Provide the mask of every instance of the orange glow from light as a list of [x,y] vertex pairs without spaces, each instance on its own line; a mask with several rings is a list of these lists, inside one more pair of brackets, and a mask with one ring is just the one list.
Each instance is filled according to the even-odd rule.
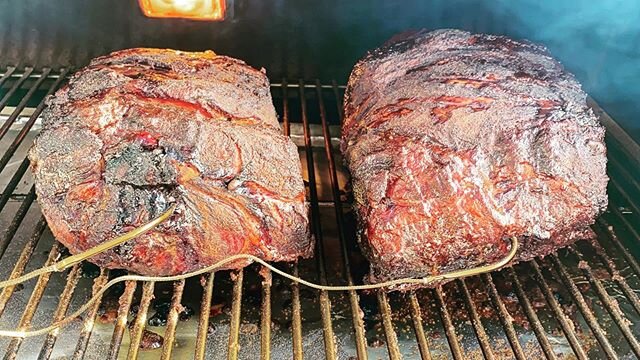
[[138,0],[141,9],[144,15],[148,17],[159,18],[181,18],[197,20],[223,20],[225,16],[225,0]]

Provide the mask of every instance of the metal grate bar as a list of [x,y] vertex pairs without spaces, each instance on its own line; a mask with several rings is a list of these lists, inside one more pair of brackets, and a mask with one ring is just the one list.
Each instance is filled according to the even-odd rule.
[[570,292],[578,308],[584,317],[588,325],[604,351],[609,358],[617,359],[617,356],[612,346],[606,337],[605,333],[599,324],[595,316],[588,306],[584,298],[574,282],[569,275],[560,262],[557,256],[554,254],[550,256],[553,266],[563,282]]
[[244,269],[239,269],[232,275],[234,283],[233,290],[232,299],[231,320],[229,328],[228,357],[229,360],[238,360],[239,344],[239,336],[241,312],[242,294],[244,273]]
[[13,85],[0,101],[0,112],[5,107],[9,100],[14,94],[29,77],[32,72],[33,72],[33,68],[25,68],[25,72],[22,75]]
[[636,214],[640,214],[640,209],[635,203],[632,199],[632,198],[624,189],[615,179],[616,178],[610,178],[611,183],[613,184],[615,189],[621,194],[622,194],[625,199],[630,206],[632,207]]
[[[640,214],[640,210],[631,199],[631,198],[627,192],[623,190],[619,183],[612,178],[611,182],[616,190],[617,191],[626,199],[628,204],[632,206],[631,207],[636,214]],[[636,239],[640,240],[640,239],[636,238]]]
[[322,239],[322,232],[319,217],[319,208],[316,203],[318,199],[314,164],[315,164],[311,143],[311,138],[309,124],[307,114],[306,93],[304,90],[304,84],[301,79],[299,90],[302,123],[303,124],[305,152],[307,163],[308,178],[311,204],[311,220],[313,234],[315,235],[317,248],[317,257],[320,261],[317,261],[318,270],[320,275],[320,281],[326,285],[326,271],[324,261],[322,261],[324,253],[324,245]]
[[[639,315],[640,313],[640,300],[637,295],[618,271],[615,264],[611,258],[610,259],[605,250],[599,242],[594,242],[593,244],[599,257],[606,268],[612,279],[621,289],[634,308]],[[602,234],[605,233],[601,231]]]
[[[62,320],[66,314],[81,272],[80,265],[76,264],[71,269],[67,277],[67,281],[61,294],[58,306],[53,316],[52,322],[56,322]],[[56,329],[48,333],[45,339],[38,357],[38,360],[49,359],[55,345],[60,329]]]
[[[322,317],[323,333],[325,348],[325,357],[330,360],[337,359],[337,346],[335,340],[335,336],[332,323],[331,316],[331,305],[328,293],[327,291],[320,291],[319,295],[321,316]],[[319,238],[318,241],[322,241]]]
[[[41,300],[52,273],[45,273],[39,276],[35,286],[26,306],[18,325],[18,329],[23,330],[27,329],[30,325],[36,310]],[[22,338],[13,338],[6,350],[4,358],[5,360],[16,359],[20,347],[24,339]],[[54,263],[58,257],[61,245],[59,243],[55,243],[52,248],[46,261],[44,266],[48,266]]]
[[[614,189],[620,193],[625,197],[626,203],[631,203],[633,202],[632,198],[628,195],[626,191],[622,190],[622,189],[618,183],[618,182],[611,181],[611,185],[612,184]],[[614,198],[609,197],[609,204],[608,208],[612,210],[618,210],[618,207],[623,208],[623,207],[619,201]],[[633,206],[634,210],[638,207]],[[622,215],[619,211],[617,212],[621,214],[620,216],[623,216]],[[640,240],[640,239],[636,238],[636,240]],[[637,190],[640,191],[640,189]]]
[[464,279],[457,280],[460,289],[464,296],[463,296],[468,313],[470,316],[472,324],[483,353],[485,359],[491,360],[495,359],[490,343],[490,340],[482,323],[468,288]]
[[137,359],[144,330],[145,330],[148,309],[153,298],[153,293],[155,282],[150,281],[143,283],[142,292],[142,297],[138,309],[137,315],[134,321],[132,330],[130,328],[130,345],[127,357],[128,360]]
[[288,93],[287,91],[288,87],[287,80],[283,78],[282,83],[282,88],[281,86],[283,100],[282,98],[283,112],[282,117],[283,131],[285,136],[290,136],[290,127],[289,114]]
[[194,359],[201,360],[205,358],[206,342],[208,331],[210,310],[213,292],[214,272],[212,272],[207,275],[203,275],[201,278],[201,282],[204,290],[201,302],[201,306],[197,332],[195,350],[194,355]]
[[15,67],[8,67],[6,72],[0,78],[0,87],[10,78],[16,69]]
[[180,312],[181,301],[183,294],[185,284],[185,280],[175,281],[173,285],[173,290],[172,299],[169,312],[167,316],[167,322],[164,334],[164,342],[162,352],[160,359],[163,360],[170,360],[175,341],[175,334]]
[[272,282],[271,271],[263,268],[261,272],[264,278],[262,282],[261,318],[260,322],[261,324],[261,359],[266,360],[270,359],[271,328],[271,290]]
[[527,263],[533,268],[533,278],[537,283],[547,302],[554,313],[556,320],[558,320],[565,336],[571,346],[574,353],[579,360],[586,360],[588,359],[585,351],[578,339],[574,329],[575,325],[562,310],[552,291],[543,275],[539,266],[536,260],[532,260]]
[[538,341],[542,348],[546,358],[549,360],[553,360],[557,359],[552,347],[548,339],[544,329],[528,297],[525,292],[516,272],[511,266],[506,271],[509,275],[512,281],[515,286],[516,294],[523,309],[527,317],[528,321],[531,325]]
[[[17,170],[14,173],[10,180],[5,187],[4,191],[0,197],[0,211],[2,211],[11,197],[15,189],[19,183],[22,177],[27,170],[29,166],[29,162],[28,158],[24,158]],[[3,255],[0,253],[0,257]]]
[[[303,360],[302,334],[302,328],[301,311],[300,296],[299,287],[298,283],[294,282],[292,284],[292,320],[293,354],[295,360]],[[293,265],[293,275],[297,277],[299,276],[299,272],[297,263]]]
[[[320,82],[316,80],[316,88],[321,118],[325,152],[327,157],[332,191],[332,197],[335,204],[334,208],[338,227],[338,239],[340,244],[343,268],[348,285],[353,285],[350,262],[346,245],[346,236],[344,232],[344,227],[343,208],[341,199],[338,180],[330,134],[322,89]],[[364,360],[368,358],[366,350],[367,345],[365,335],[364,322],[361,316],[362,310],[359,305],[357,295],[355,291],[348,291],[356,342],[356,352],[359,359]],[[338,109],[339,119],[339,124],[342,125],[342,120],[338,89],[334,85],[333,89]]]
[[631,158],[638,160],[640,159],[640,145],[633,140],[630,135],[599,106],[592,98],[588,98],[587,103],[594,111],[599,118],[601,123],[606,127],[607,135],[612,135],[608,138],[615,140],[626,153],[630,155]]
[[110,344],[110,347],[107,359],[112,360],[116,360],[118,357],[123,337],[127,324],[127,319],[133,299],[133,296],[137,286],[137,282],[133,281],[126,281],[125,288],[123,293],[119,299],[119,304],[116,321]]
[[607,230],[610,239],[618,249],[622,252],[623,256],[627,262],[631,267],[635,274],[640,277],[640,265],[621,242],[616,235],[613,230],[609,228],[609,224],[601,217],[597,222],[604,228]]
[[446,306],[442,286],[438,286],[432,291],[434,291],[438,309],[440,313],[441,319],[452,355],[455,360],[459,360],[464,359],[463,352],[461,347],[452,321],[451,316]]
[[[98,298],[93,306],[87,311],[81,332],[72,357],[73,360],[83,359],[86,351],[87,346],[91,336],[101,300],[101,298]],[[108,280],[109,271],[105,269],[101,269],[100,274],[94,281],[92,292],[92,297],[105,285]]]
[[420,353],[423,360],[431,360],[431,357],[429,349],[428,342],[424,330],[422,320],[422,316],[419,303],[416,295],[414,291],[409,294],[409,298],[411,309],[411,313],[414,331],[415,331]]
[[[628,230],[632,235],[635,240],[640,240],[640,236],[634,227],[618,209],[615,203],[613,201],[610,207],[609,205],[609,209],[615,214]],[[636,263],[635,260],[631,263]],[[635,267],[634,265],[634,269],[635,271]]]
[[[304,82],[300,80],[299,92],[304,135],[305,151],[307,162],[307,166],[311,204],[312,229],[316,240],[316,259],[321,284],[326,284],[326,271],[324,262],[325,258],[324,254],[322,229],[320,223],[317,191],[315,175],[314,160],[311,144],[309,124],[307,116],[306,95],[304,88]],[[337,351],[331,317],[331,307],[328,292],[320,290],[319,297],[325,347],[325,354],[326,358],[332,360],[337,358]]]
[[[30,78],[35,79],[42,77],[42,74],[39,72],[35,72],[30,75]],[[52,79],[56,79],[61,76],[57,74],[50,74],[48,77]],[[18,78],[22,75],[18,74],[14,74],[10,77],[17,78]],[[29,68],[27,67],[23,68],[25,69]]]
[[[302,360],[303,356],[302,339],[302,327],[299,286],[297,282],[292,282],[291,292],[292,290],[292,334],[293,356],[295,360]],[[287,89],[288,88],[286,79],[283,79],[283,85],[282,89],[283,97],[283,129],[285,136],[290,136],[290,130],[289,111]],[[292,264],[292,274],[297,277],[299,274],[298,265],[297,261]]]
[[21,224],[36,196],[35,193],[35,188],[36,187],[32,186],[27,196],[23,201],[21,205],[17,211],[12,221],[6,230],[0,243],[0,258],[3,256],[11,240],[12,240]]
[[64,69],[61,73],[59,78],[55,81],[48,90],[44,98],[40,102],[18,134],[17,134],[12,143],[7,149],[0,160],[0,172],[3,171],[10,160],[14,155],[16,151],[21,144],[43,110],[45,106],[45,100],[47,96],[51,95],[54,91],[58,89],[60,85],[67,75],[68,70]]
[[23,96],[18,104],[13,111],[0,128],[0,140],[2,140],[9,130],[11,126],[25,107],[28,102],[33,95],[40,86],[46,79],[46,77],[52,70],[46,67],[43,71],[43,76],[37,79],[35,83],[30,87],[27,93]]
[[[636,190],[640,191],[640,185],[635,178],[635,177],[630,174],[628,168],[620,163],[615,157],[612,157],[607,159],[610,163],[614,165],[614,167],[618,168],[619,172],[627,183],[633,185]],[[635,205],[635,201],[632,201],[632,197],[627,197],[628,200]],[[614,180],[611,176],[609,180]],[[622,187],[616,186],[620,189]]]
[[497,310],[499,319],[504,329],[513,352],[516,359],[521,360],[526,360],[525,356],[512,323],[512,318],[499,295],[492,278],[491,274],[482,274],[481,278],[483,282],[488,288],[490,297],[495,309]]
[[385,335],[390,360],[397,360],[402,358],[399,347],[397,338],[396,333],[393,327],[391,314],[391,310],[386,293],[383,289],[377,292],[377,297],[382,319],[383,327]]
[[[23,248],[21,253],[9,277],[10,280],[22,275],[27,264],[44,231],[48,227],[45,220],[42,216],[36,225],[30,238]],[[0,316],[4,313],[5,308],[15,289],[15,286],[7,286],[0,294]]]
[[569,249],[578,257],[581,262],[580,268],[583,273],[595,290],[599,298],[604,305],[606,310],[615,321],[616,324],[631,347],[635,355],[640,358],[640,345],[633,335],[629,326],[629,321],[621,313],[616,301],[609,295],[602,284],[602,282],[595,277],[589,264],[584,261],[584,257],[580,251],[574,246],[570,246]]
[[[300,87],[311,89],[316,87],[316,85],[303,83],[303,86],[299,83],[288,83],[287,79],[282,79],[282,83],[271,83],[270,85],[271,87],[282,88],[302,88]],[[320,85],[324,89],[330,89],[334,87],[334,85],[324,84]],[[344,85],[335,85],[339,88],[344,89],[347,87]],[[335,83],[335,81],[332,82]]]

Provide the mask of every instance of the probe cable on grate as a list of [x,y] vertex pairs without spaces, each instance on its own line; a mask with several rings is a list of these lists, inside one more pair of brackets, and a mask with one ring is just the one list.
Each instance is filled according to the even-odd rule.
[[[441,274],[419,278],[404,278],[373,284],[341,286],[331,286],[317,284],[292,275],[275,267],[258,257],[247,254],[239,254],[228,257],[202,269],[188,273],[172,276],[156,276],[124,275],[111,280],[106,284],[75,312],[68,316],[46,327],[35,330],[22,329],[10,330],[0,330],[0,336],[25,338],[46,334],[71,322],[82,314],[98,300],[111,287],[119,283],[127,281],[143,281],[166,282],[182,280],[218,269],[229,263],[240,260],[249,260],[257,263],[286,278],[314,289],[329,291],[354,291],[387,288],[402,285],[428,285],[443,281],[471,276],[496,270],[508,264],[514,257],[518,249],[518,241],[516,237],[511,237],[511,246],[508,254],[496,262],[468,269],[459,270]],[[122,235],[83,252],[73,255],[46,267],[40,268],[22,276],[0,282],[0,288],[16,285],[43,274],[53,272],[59,272],[73,265],[128,241],[154,228],[169,218],[175,210],[175,204],[155,219]]]

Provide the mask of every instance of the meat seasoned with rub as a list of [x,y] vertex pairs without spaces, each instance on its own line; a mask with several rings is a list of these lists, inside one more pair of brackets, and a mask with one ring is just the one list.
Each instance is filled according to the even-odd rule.
[[[297,148],[289,138],[281,134],[265,73],[247,66],[244,62],[208,51],[196,53],[155,49],[130,49],[116,52],[96,59],[72,77],[67,85],[46,101],[48,106],[43,115],[43,128],[29,155],[35,179],[39,204],[55,237],[74,253],[81,252],[156,218],[173,203],[178,208],[168,221],[147,233],[90,260],[101,266],[126,269],[145,275],[172,275],[199,269],[235,254],[251,254],[270,261],[291,261],[312,255],[313,247],[308,231],[307,205]],[[244,261],[226,266],[232,268],[244,266]]]
[[456,30],[441,30],[432,32],[423,31],[402,36],[369,53],[353,69],[346,92],[342,147],[351,174],[358,218],[360,223],[359,241],[371,264],[370,282],[406,277],[417,277],[473,267],[497,261],[508,253],[510,237],[516,236],[521,243],[515,262],[548,254],[579,239],[593,236],[590,226],[607,205],[606,149],[604,142],[604,129],[586,102],[586,95],[574,77],[549,55],[544,47],[499,36],[476,35]]

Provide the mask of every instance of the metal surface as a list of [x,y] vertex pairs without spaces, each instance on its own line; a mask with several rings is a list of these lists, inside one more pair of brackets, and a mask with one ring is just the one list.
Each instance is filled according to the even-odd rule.
[[486,287],[488,287],[490,297],[494,305],[497,309],[500,321],[505,330],[515,358],[519,360],[525,360],[525,355],[515,331],[511,317],[511,315],[506,308],[497,290],[492,277],[491,274],[482,274],[481,277]]
[[228,354],[227,358],[230,360],[238,360],[239,344],[239,338],[240,326],[242,289],[244,272],[242,268],[236,272],[233,273],[234,280],[232,303],[228,347]]
[[[316,82],[316,92],[322,125],[322,134],[329,173],[329,178],[332,191],[332,196],[338,229],[338,237],[346,282],[349,286],[354,284],[351,272],[351,268],[349,256],[347,248],[342,201],[340,197],[340,186],[337,173],[335,160],[333,155],[334,151],[327,113],[324,100],[323,87],[318,79]],[[359,359],[365,360],[367,358],[365,333],[363,320],[361,316],[362,310],[358,302],[358,297],[355,291],[348,291],[356,345],[356,353]],[[342,105],[341,98],[337,84],[334,81],[331,87],[332,93],[335,100],[339,123],[342,123]]]
[[[95,321],[100,305],[99,301],[93,306],[92,306],[84,316],[85,316],[80,333],[72,358],[74,360],[83,359],[85,356],[88,344],[94,329]],[[108,279],[109,270],[101,269],[100,274],[94,282],[91,294],[92,296],[98,292],[101,287],[105,285]]]
[[436,287],[434,290],[436,302],[442,321],[444,329],[449,345],[451,353],[454,359],[464,359],[463,351],[454,326],[450,312],[445,301],[443,292],[442,287]]
[[[594,228],[598,236],[597,243],[581,242],[546,259],[538,259],[489,275],[450,282],[435,289],[419,289],[408,293],[352,292],[333,294],[307,289],[253,265],[238,272],[223,271],[174,283],[128,283],[105,294],[100,304],[68,326],[38,338],[0,340],[6,359],[43,359],[69,357],[77,359],[172,358],[216,359],[347,358],[436,359],[501,358],[632,358],[639,355],[640,313],[640,267],[636,259],[640,219],[635,201],[640,194],[635,167],[623,165],[634,159],[627,145],[612,150],[624,153],[611,162],[611,207]],[[367,267],[355,244],[355,221],[348,200],[347,177],[338,148],[343,86],[313,82],[283,82],[272,85],[274,103],[283,120],[283,131],[298,144],[311,207],[313,233],[317,242],[316,258],[278,266],[304,278],[332,285],[360,284]],[[9,124],[0,128],[0,149],[5,149],[0,162],[0,228],[0,279],[15,277],[67,254],[53,239],[38,208],[25,154],[40,126],[39,117],[44,105],[42,98],[61,85],[68,73],[51,70],[20,72],[10,69],[0,75],[0,123]],[[122,275],[122,271],[102,271],[80,263],[64,273],[43,276],[22,286],[9,287],[0,292],[0,327],[6,329],[18,326],[41,327],[81,306],[108,279]],[[152,349],[140,348],[151,332],[163,337],[163,343]],[[165,308],[166,323],[159,325],[151,320],[161,315]],[[195,311],[189,319],[188,309]]]
[[[67,284],[62,292],[58,306],[52,319],[54,321],[60,321],[65,315],[78,281],[80,273],[80,265],[76,263],[70,271],[67,278]],[[39,355],[38,356],[39,359],[49,359],[58,336],[59,330],[52,330],[45,339]]]
[[131,339],[127,359],[137,359],[140,349],[143,335],[146,325],[147,315],[150,304],[153,297],[153,292],[155,284],[154,282],[145,282],[143,286],[143,292],[135,319],[133,323],[133,329],[130,328],[130,335]]
[[431,356],[429,350],[428,341],[425,335],[424,329],[422,323],[422,313],[420,309],[420,305],[415,294],[415,292],[411,292],[410,296],[411,312],[414,330],[416,334],[416,337],[422,359],[427,360],[431,360]]
[[[318,189],[315,168],[314,153],[312,149],[309,123],[307,109],[307,102],[306,91],[303,80],[299,80],[299,95],[304,138],[304,152],[306,156],[307,173],[306,178],[309,184],[310,212],[312,230],[312,234],[315,238],[316,242],[316,251],[315,255],[320,283],[325,286],[327,283],[325,248],[322,231],[318,201]],[[332,360],[337,358],[337,352],[334,333],[331,316],[331,307],[328,292],[321,290],[319,294],[321,319],[322,318],[323,335],[325,347],[325,358]]]
[[130,281],[125,284],[125,289],[118,301],[119,305],[115,322],[112,336],[107,357],[109,360],[117,359],[125,330],[127,324],[127,320],[132,302],[133,298],[133,295],[137,285],[135,282]]
[[175,338],[175,333],[179,317],[179,311],[185,284],[184,280],[176,282],[174,285],[172,299],[167,321],[167,326],[164,335],[164,344],[161,356],[161,360],[170,359],[173,350]]
[[261,314],[261,318],[260,322],[261,326],[261,348],[260,353],[261,359],[265,360],[270,359],[271,326],[271,275],[270,270],[265,269],[264,274],[264,279],[262,282],[262,293]]
[[195,346],[194,359],[205,359],[206,339],[209,330],[208,326],[213,290],[214,273],[210,273],[209,275],[203,276],[201,281],[204,288],[200,311],[200,316],[198,324],[196,342]]
[[468,312],[471,317],[471,320],[485,359],[491,360],[495,358],[493,351],[490,344],[490,340],[479,316],[474,302],[473,301],[464,279],[458,280],[462,292],[464,296],[465,304]]

